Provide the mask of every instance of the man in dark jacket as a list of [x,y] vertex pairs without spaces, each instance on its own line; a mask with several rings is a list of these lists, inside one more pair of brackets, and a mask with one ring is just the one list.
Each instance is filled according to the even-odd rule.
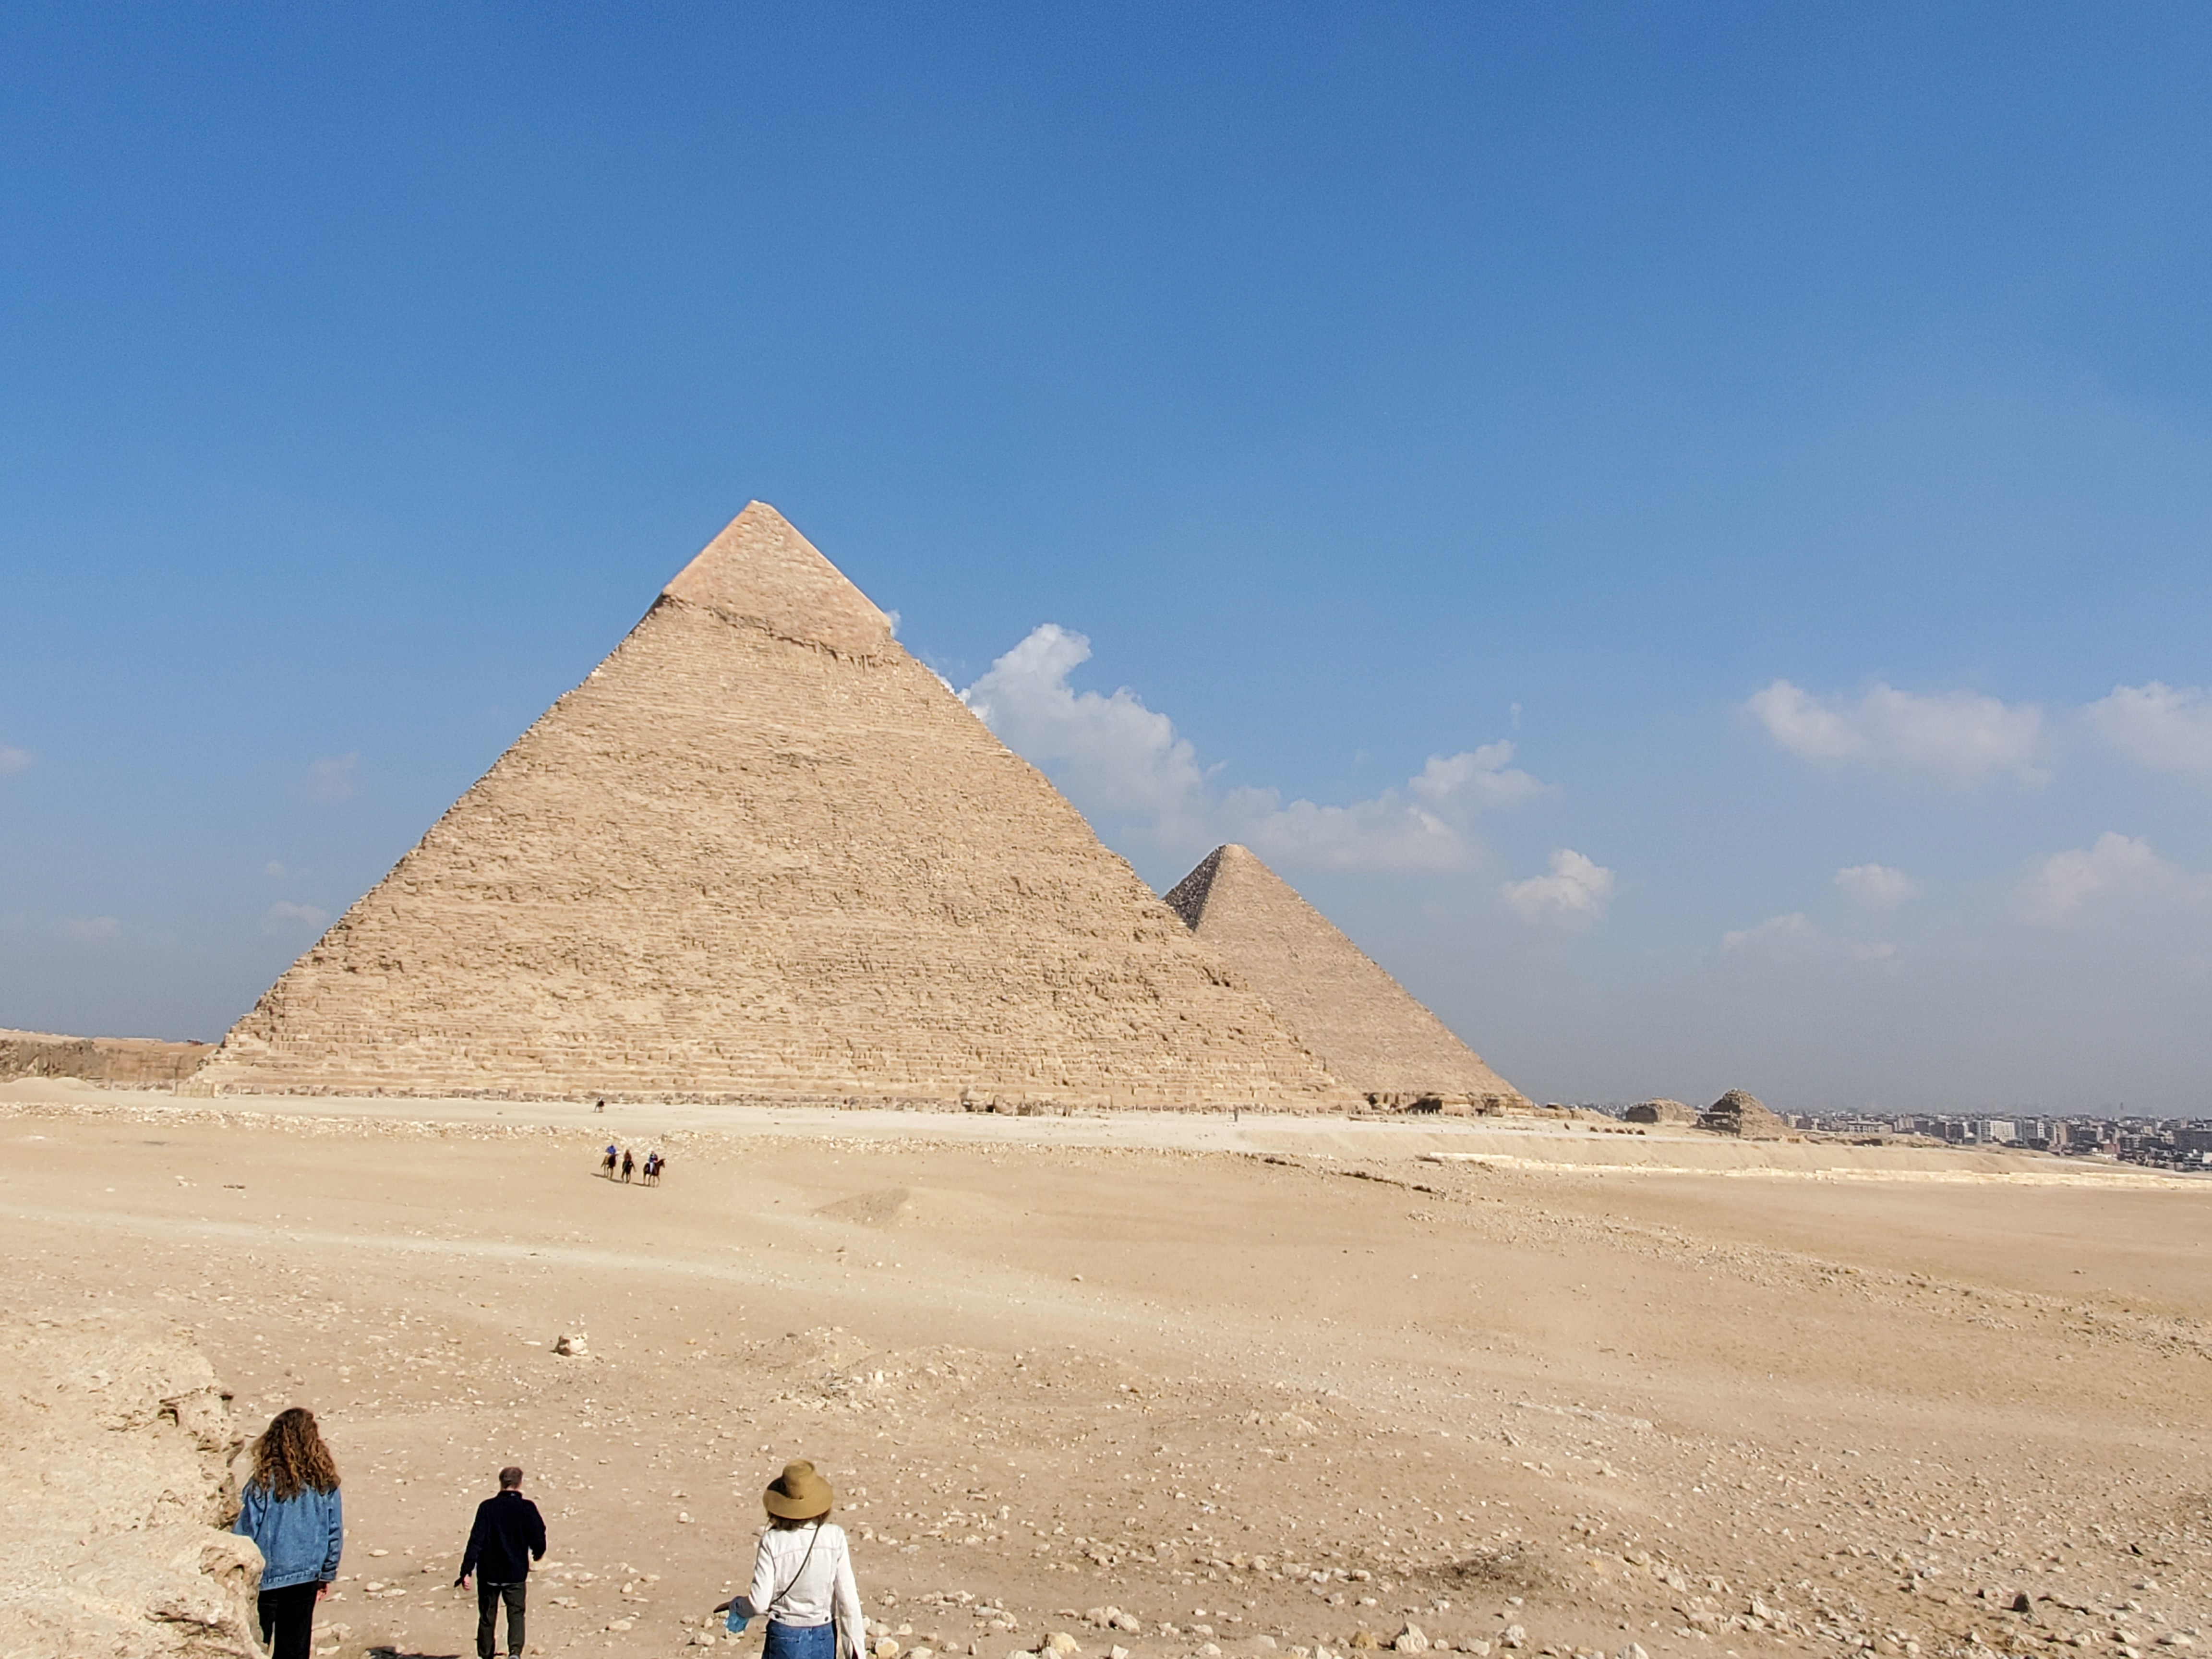
[[542,1559],[547,1546],[543,1520],[538,1507],[520,1492],[525,1474],[518,1466],[500,1470],[498,1494],[478,1505],[456,1586],[466,1589],[471,1574],[477,1574],[479,1617],[477,1640],[478,1659],[494,1659],[496,1617],[502,1599],[507,1607],[508,1653],[519,1656],[524,1649],[527,1577],[532,1559]]

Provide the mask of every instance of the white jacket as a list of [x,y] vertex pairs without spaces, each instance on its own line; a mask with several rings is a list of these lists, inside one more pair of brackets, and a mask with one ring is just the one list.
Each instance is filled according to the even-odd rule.
[[760,1537],[751,1585],[746,1599],[756,1616],[769,1616],[777,1623],[802,1626],[818,1626],[835,1618],[840,1651],[856,1653],[865,1650],[863,1616],[845,1533],[833,1522],[791,1529],[769,1526]]

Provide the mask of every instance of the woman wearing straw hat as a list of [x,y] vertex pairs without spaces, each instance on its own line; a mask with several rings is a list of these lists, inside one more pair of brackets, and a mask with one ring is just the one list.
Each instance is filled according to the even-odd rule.
[[863,1651],[865,1626],[845,1533],[827,1518],[834,1504],[834,1491],[807,1461],[791,1462],[763,1493],[769,1524],[760,1539],[750,1592],[714,1609],[728,1613],[727,1628],[738,1632],[754,1616],[768,1619],[763,1659],[856,1659]]

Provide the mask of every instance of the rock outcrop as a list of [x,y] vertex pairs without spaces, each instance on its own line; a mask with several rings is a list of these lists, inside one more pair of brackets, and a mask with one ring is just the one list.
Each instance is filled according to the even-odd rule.
[[1338,1078],[1376,1105],[1402,1109],[1468,1112],[1527,1109],[1529,1103],[1442,1022],[1245,847],[1230,843],[1214,850],[1164,896],[1200,942],[1228,962]]
[[258,1659],[253,1606],[262,1561],[252,1544],[224,1530],[235,1509],[228,1462],[239,1443],[210,1366],[186,1336],[156,1325],[100,1317],[60,1321],[4,1315],[0,1325],[0,1506],[9,1517],[0,1536],[0,1648],[13,1659]]
[[191,1075],[213,1051],[214,1044],[151,1039],[93,1038],[0,1030],[0,1081],[15,1078],[76,1078],[111,1087],[142,1087],[170,1084]]
[[1624,1115],[1626,1121],[1639,1124],[1688,1126],[1698,1124],[1700,1115],[1698,1109],[1677,1100],[1661,1097],[1641,1102],[1627,1109]]
[[1789,1125],[1749,1093],[1740,1090],[1730,1090],[1719,1097],[1698,1117],[1696,1127],[1709,1132],[1749,1139],[1789,1139],[1793,1133]]
[[896,643],[889,619],[770,507],[754,502],[682,571],[614,653],[533,725],[399,863],[263,996],[189,1086],[195,1093],[236,1091],[1109,1104],[1336,1106],[1353,1100],[1246,984],[1188,930],[1036,770],[1009,751],[939,678]]

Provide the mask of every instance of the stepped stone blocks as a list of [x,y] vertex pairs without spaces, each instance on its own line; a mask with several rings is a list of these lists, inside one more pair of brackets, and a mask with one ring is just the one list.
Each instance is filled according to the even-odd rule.
[[1696,1120],[1696,1127],[1711,1132],[1747,1139],[1794,1139],[1790,1126],[1747,1091],[1732,1088],[1714,1102]]
[[1492,1113],[1528,1110],[1529,1102],[1248,848],[1231,843],[1214,851],[1164,896],[1200,942],[1212,948],[1244,977],[1337,1077],[1376,1105],[1402,1109]]
[[395,867],[276,983],[194,1079],[191,1090],[742,1099],[1338,1107],[1355,1099],[1091,830],[1077,811],[895,641],[888,619],[771,507],[754,502],[676,578],[619,647],[528,730]]
[[1624,1115],[1625,1121],[1632,1123],[1657,1125],[1695,1125],[1701,1115],[1697,1109],[1680,1101],[1662,1097],[1644,1101],[1630,1107]]

